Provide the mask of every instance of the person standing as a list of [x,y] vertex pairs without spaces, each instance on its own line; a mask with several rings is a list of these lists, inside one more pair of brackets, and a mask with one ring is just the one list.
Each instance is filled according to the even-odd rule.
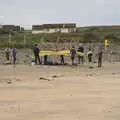
[[77,51],[78,52],[82,53],[83,54],[78,54],[78,62],[80,65],[80,63],[84,64],[84,54],[83,56],[84,52],[84,47],[80,45]]
[[10,59],[10,53],[9,48],[6,48],[5,51],[5,56],[8,62]]
[[73,46],[70,52],[71,53],[71,57],[72,65],[74,65],[74,63],[76,52],[75,47]]
[[102,67],[102,63],[103,53],[101,49],[98,53],[98,68],[101,68]]
[[47,65],[48,63],[48,55],[45,55],[44,58],[44,65]]
[[15,47],[13,47],[12,50],[12,52],[13,64],[16,64],[16,57],[17,51]]
[[40,50],[37,44],[36,44],[33,51],[34,52],[35,60],[35,64],[37,64],[37,59],[40,65],[41,64],[40,59],[40,55],[39,57]]
[[91,48],[89,48],[89,50],[87,54],[89,64],[90,63],[92,63],[92,58],[93,54]]
[[60,55],[60,56],[61,61],[60,59],[61,63],[62,64],[64,65],[64,55]]

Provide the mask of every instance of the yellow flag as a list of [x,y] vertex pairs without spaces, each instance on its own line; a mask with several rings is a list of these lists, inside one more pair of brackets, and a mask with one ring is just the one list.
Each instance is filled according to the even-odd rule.
[[109,47],[110,45],[110,41],[109,40],[105,40],[105,47]]

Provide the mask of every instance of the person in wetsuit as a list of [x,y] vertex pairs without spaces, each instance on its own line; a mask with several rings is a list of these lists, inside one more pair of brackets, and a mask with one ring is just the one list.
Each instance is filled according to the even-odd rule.
[[35,64],[37,64],[37,59],[40,65],[41,64],[40,59],[40,55],[39,57],[40,50],[38,46],[36,45],[38,44],[36,44],[33,50],[35,58]]
[[13,47],[12,52],[13,64],[16,64],[16,59],[17,61],[16,57],[17,51],[15,47]]
[[[84,56],[82,55],[78,55],[78,61],[79,65],[80,63],[84,64]],[[84,53],[84,49],[83,46],[80,46],[77,51],[77,52]]]
[[88,58],[88,62],[91,63],[92,63],[92,58],[93,54],[91,48],[89,48],[89,50],[87,54]]
[[72,65],[76,64],[74,63],[76,52],[74,45],[70,51],[71,55],[71,56]]
[[103,53],[101,49],[98,53],[98,68],[101,68],[102,67],[102,63]]
[[64,65],[64,55],[60,55],[61,63],[62,64]]

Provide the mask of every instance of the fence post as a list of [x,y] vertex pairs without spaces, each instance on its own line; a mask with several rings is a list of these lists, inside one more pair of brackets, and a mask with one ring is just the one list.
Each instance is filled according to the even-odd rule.
[[26,35],[24,35],[24,45],[26,45]]
[[11,38],[11,33],[9,33],[9,43],[10,45],[12,41]]

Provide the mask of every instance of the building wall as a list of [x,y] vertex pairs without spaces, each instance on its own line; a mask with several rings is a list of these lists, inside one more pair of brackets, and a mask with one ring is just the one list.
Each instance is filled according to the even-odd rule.
[[73,32],[77,29],[67,28],[60,28],[62,29],[56,28],[58,29],[50,29],[36,30],[32,30],[32,34],[46,33],[53,33],[57,32],[66,33]]
[[36,25],[32,25],[32,32],[33,34],[44,33],[51,33],[60,32],[64,33],[75,32],[76,28],[76,24],[74,23],[70,23],[66,24],[48,24]]
[[42,30],[32,30],[33,35],[34,34],[45,33],[52,33],[59,32],[61,30],[59,29],[44,29]]
[[66,29],[61,28],[60,31],[61,33],[65,33],[69,31]]

